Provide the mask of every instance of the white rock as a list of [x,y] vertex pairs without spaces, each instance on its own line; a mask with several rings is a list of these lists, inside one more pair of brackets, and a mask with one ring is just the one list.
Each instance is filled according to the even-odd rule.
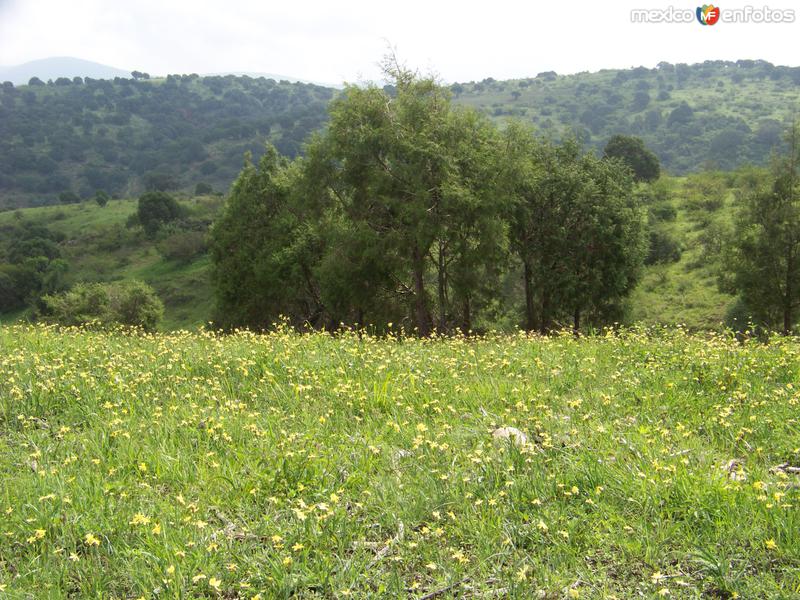
[[520,430],[514,427],[503,427],[494,430],[492,433],[493,439],[504,440],[510,440],[517,445],[523,445],[527,443],[527,436]]

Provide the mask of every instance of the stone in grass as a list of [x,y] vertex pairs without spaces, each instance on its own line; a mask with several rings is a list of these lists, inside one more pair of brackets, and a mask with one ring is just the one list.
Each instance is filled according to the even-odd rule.
[[492,437],[497,440],[510,440],[515,444],[521,446],[527,443],[527,436],[520,430],[514,427],[502,427],[494,430],[492,433]]

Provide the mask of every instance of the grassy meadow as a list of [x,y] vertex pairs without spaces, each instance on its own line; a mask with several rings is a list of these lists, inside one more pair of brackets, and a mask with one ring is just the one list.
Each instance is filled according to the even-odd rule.
[[[768,345],[711,334],[694,336],[679,328],[632,331],[587,338],[508,336],[424,340],[278,332],[265,335],[193,333],[139,335],[17,325],[0,328],[0,595],[4,598],[508,598],[788,598],[800,595],[800,516],[798,512],[800,441],[798,422],[800,347],[795,339],[776,339]],[[517,427],[527,438],[523,443],[494,438],[499,427]]]

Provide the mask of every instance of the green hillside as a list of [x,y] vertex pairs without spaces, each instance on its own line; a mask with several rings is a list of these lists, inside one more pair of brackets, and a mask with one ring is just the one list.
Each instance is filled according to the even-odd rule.
[[15,87],[7,81],[0,92],[0,208],[56,203],[60,193],[70,191],[86,198],[100,189],[120,197],[137,195],[146,189],[193,190],[199,181],[225,191],[241,169],[244,152],[260,154],[267,139],[285,154],[294,156],[310,133],[322,126],[326,116],[325,109],[335,90],[310,84],[279,82],[263,78],[185,75],[153,80],[116,79],[108,80],[58,78],[54,83]]
[[[718,290],[715,248],[735,209],[737,192],[754,172],[744,169],[733,173],[704,172],[684,177],[664,177],[651,186],[642,186],[639,191],[648,207],[653,240],[644,276],[630,300],[628,320],[651,324],[683,324],[692,329],[719,328],[733,299]],[[150,239],[137,227],[128,227],[128,219],[136,212],[137,200],[115,200],[103,208],[92,202],[63,206],[38,207],[0,213],[0,234],[18,227],[42,226],[55,235],[61,258],[67,263],[63,285],[68,286],[79,281],[109,281],[139,279],[151,284],[165,304],[163,329],[190,328],[205,323],[212,317],[213,295],[209,277],[210,261],[203,244],[192,256],[175,258],[176,252],[169,250],[169,244],[179,242],[184,233],[180,230],[163,232],[157,239]],[[221,206],[222,198],[215,196],[200,196],[180,201],[204,231]],[[16,311],[0,316],[5,321],[13,321],[30,313]],[[8,258],[8,247],[0,243],[0,257]]]
[[[136,196],[147,188],[193,191],[198,183],[209,183],[216,190],[225,191],[240,169],[244,152],[262,153],[264,140],[270,140],[282,154],[293,156],[301,151],[303,142],[327,121],[326,106],[337,90],[320,86],[244,76],[211,76],[183,75],[157,79],[66,79],[16,87],[8,81],[0,87],[0,209],[58,203],[59,194],[71,191],[86,199],[100,189],[119,197]],[[588,144],[599,148],[616,132],[638,135],[657,153],[666,171],[680,175],[710,167],[731,169],[745,163],[764,164],[778,144],[787,120],[798,108],[800,96],[800,67],[778,67],[764,61],[709,62],[693,65],[661,63],[656,69],[641,68],[561,76],[548,72],[526,80],[486,81],[451,85],[455,101],[479,108],[500,121],[513,115],[533,122],[542,133],[557,137],[571,131]]]
[[[93,202],[63,206],[39,207],[0,213],[0,233],[12,228],[32,224],[45,227],[62,240],[58,244],[61,257],[67,264],[62,284],[66,287],[78,282],[99,282],[123,280],[142,280],[152,285],[165,305],[165,317],[161,327],[168,330],[201,325],[210,317],[213,304],[209,273],[210,261],[203,246],[195,256],[181,257],[170,251],[170,242],[184,233],[180,231],[165,234],[156,240],[148,239],[138,227],[127,227],[129,217],[137,211],[137,200],[115,200],[102,207]],[[219,197],[196,197],[182,202],[191,216],[206,227],[216,213],[222,201]],[[12,321],[29,315],[28,310],[8,313],[0,316],[4,321]]]
[[558,136],[570,130],[585,142],[600,147],[615,133],[633,134],[641,138],[659,157],[664,167],[673,174],[682,174],[710,166],[727,170],[746,163],[764,164],[780,141],[781,132],[800,107],[800,68],[778,67],[764,61],[707,61],[696,65],[662,63],[655,69],[604,70],[599,72],[560,76],[552,72],[541,73],[536,78],[508,81],[496,81],[490,78],[480,82],[452,86],[456,101],[478,108],[497,118],[515,116],[530,120],[543,132]]

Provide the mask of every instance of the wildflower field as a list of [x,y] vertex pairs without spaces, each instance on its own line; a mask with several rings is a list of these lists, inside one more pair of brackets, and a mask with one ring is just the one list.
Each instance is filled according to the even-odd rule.
[[[193,333],[141,335],[15,326],[0,329],[0,598],[345,598],[349,597],[476,598],[791,598],[800,596],[800,434],[798,430],[800,347],[795,340],[775,339],[768,345],[718,336],[692,336],[678,329],[583,338],[517,336],[420,340],[279,332],[266,335]],[[527,440],[500,439],[492,432],[501,427],[517,427]]]

